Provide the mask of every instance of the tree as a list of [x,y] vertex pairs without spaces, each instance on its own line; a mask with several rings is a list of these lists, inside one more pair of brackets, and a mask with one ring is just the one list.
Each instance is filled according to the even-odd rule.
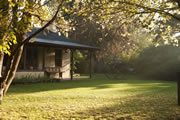
[[[2,60],[4,53],[9,55],[6,67],[6,70],[0,80],[0,100],[1,102],[14,77],[21,55],[23,49],[23,45],[29,41],[33,37],[39,33],[47,27],[54,21],[56,22],[56,26],[62,30],[63,29],[62,25],[64,20],[71,22],[68,18],[79,16],[81,15],[86,17],[90,20],[95,15],[97,15],[98,20],[101,25],[106,25],[110,26],[116,23],[113,21],[115,18],[117,23],[126,24],[133,21],[142,25],[150,29],[157,23],[159,24],[168,20],[172,17],[178,21],[180,21],[180,17],[178,15],[180,4],[178,0],[125,0],[85,0],[87,1],[81,0],[24,0],[1,0],[0,7],[0,49],[1,53],[0,56],[0,60]],[[32,30],[34,24],[38,25],[42,27],[34,33],[27,37],[27,32]]]
[[[1,42],[0,47],[1,54],[0,55],[1,60],[3,60],[4,53],[9,54],[5,72],[4,73],[0,80],[0,102],[2,101],[3,97],[6,93],[15,75],[21,56],[23,49],[24,44],[28,42],[32,38],[43,30],[51,24],[56,18],[57,17],[60,10],[64,6],[64,2],[63,1],[59,1],[57,7],[56,6],[56,11],[52,10],[49,12],[45,6],[50,4],[50,1],[45,2],[34,0],[27,0],[24,2],[13,0],[6,0],[1,2],[0,6],[0,10],[1,14],[0,17],[1,21],[0,24],[0,28],[1,32],[0,37]],[[34,25],[32,24],[42,24],[43,27],[42,27],[35,32],[29,36],[27,38],[27,32],[32,30],[32,29]],[[43,13],[47,14],[48,11],[49,15],[48,17],[51,17],[51,19],[47,19],[45,15],[45,18]],[[35,23],[39,18],[40,22],[36,23]],[[53,14],[54,12],[54,15],[50,15]]]
[[[174,0],[142,0],[125,0],[127,1],[121,0],[97,0],[94,4],[96,4],[95,8],[90,8],[93,7],[89,5],[93,3],[89,1],[89,4],[83,4],[87,9],[74,8],[77,9],[74,11],[81,11],[78,13],[84,17],[79,18],[82,19],[87,19],[82,22],[86,21],[88,24],[90,20],[92,24],[93,23],[96,24],[98,23],[100,25],[99,28],[110,28],[114,26],[122,26],[125,24],[134,23],[135,27],[143,27],[147,29],[146,31],[153,35],[155,37],[153,41],[153,43],[157,45],[162,44],[172,44],[177,45],[178,40],[175,36],[175,33],[179,33],[179,24],[180,18],[178,14],[179,12],[179,2]],[[86,11],[90,10],[91,9],[91,14],[86,14],[85,10]],[[79,19],[77,16],[72,16],[71,14],[71,18],[74,17],[75,19]],[[76,23],[79,22],[79,20],[77,20]]]

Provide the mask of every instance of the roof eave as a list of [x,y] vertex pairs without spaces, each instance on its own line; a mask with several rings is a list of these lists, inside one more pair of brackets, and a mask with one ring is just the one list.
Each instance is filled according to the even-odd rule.
[[89,46],[90,47],[86,46],[88,47],[76,46],[62,45],[56,44],[46,43],[38,42],[34,42],[32,43],[28,43],[28,45],[36,45],[40,46],[53,47],[59,48],[60,47],[66,49],[76,49],[89,50],[99,50],[101,49],[97,47],[93,47]]

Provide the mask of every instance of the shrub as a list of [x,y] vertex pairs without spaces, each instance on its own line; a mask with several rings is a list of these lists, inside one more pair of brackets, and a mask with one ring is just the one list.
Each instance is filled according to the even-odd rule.
[[76,73],[85,74],[89,73],[89,58],[88,53],[84,53],[81,51],[76,51],[75,55],[74,56],[74,68],[75,66],[74,70],[75,68],[74,72]]
[[157,47],[150,47],[143,50],[140,54],[135,63],[135,65],[136,73],[141,76],[155,79],[168,80],[176,80],[176,74],[179,70],[180,72],[180,47],[168,46],[161,46]]
[[20,83],[35,83],[38,82],[36,83],[41,82],[45,82],[49,80],[49,78],[45,76],[43,77],[37,76],[39,77],[26,76],[21,78],[16,78],[13,80],[13,84]]

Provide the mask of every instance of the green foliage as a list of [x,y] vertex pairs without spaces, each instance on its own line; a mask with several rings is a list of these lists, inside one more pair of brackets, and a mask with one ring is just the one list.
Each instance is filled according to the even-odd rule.
[[19,78],[15,78],[13,81],[13,83],[29,83],[33,82],[31,83],[36,82],[44,82],[48,80],[49,80],[49,78],[45,76],[43,77],[40,76],[36,77],[28,76],[24,76],[26,77]]
[[31,16],[28,12],[29,9],[32,9],[32,7],[31,5],[35,3],[31,2],[31,4],[29,1],[23,2],[12,0],[6,0],[2,2],[1,1],[0,10],[0,32],[1,30],[0,37],[0,51],[1,51],[5,53],[10,55],[14,46],[14,44],[18,44],[16,43],[24,41],[19,39],[21,38],[18,36],[22,36],[22,33],[25,32],[25,33],[28,32],[31,27],[31,20],[32,20]]
[[68,119],[66,120],[75,119],[79,120],[86,119],[95,119],[99,120],[103,119],[114,120],[118,119],[137,120],[163,120],[170,119],[175,120],[180,118],[180,108],[177,104],[177,95],[176,82],[170,82],[154,80],[140,80],[134,77],[130,77],[125,80],[123,79],[113,79],[109,80],[103,75],[96,75],[94,79],[88,80],[81,80],[69,81],[58,83],[44,83],[40,84],[18,85],[11,86],[3,103],[0,108],[0,118],[5,120],[12,119],[36,119],[40,120],[49,119]]
[[159,79],[166,80],[176,80],[177,76],[176,76],[178,71],[179,73],[180,69],[180,49],[179,47],[167,46],[160,46],[156,47],[150,47],[143,50],[140,54],[137,60],[135,65],[136,67],[136,71],[138,75],[143,76],[147,78]]
[[[161,0],[163,1],[153,0],[126,0],[128,1],[121,0],[117,1],[113,0],[94,0],[96,1],[88,0],[84,1],[80,0],[66,0],[62,1],[62,0],[49,1],[39,0],[38,2],[33,0],[32,1],[28,0],[24,1],[9,0],[5,0],[1,2],[0,9],[0,50],[10,54],[11,50],[11,45],[8,44],[12,41],[15,43],[22,42],[22,40],[16,41],[14,38],[18,36],[17,34],[19,34],[23,32],[27,32],[32,30],[32,26],[43,26],[52,16],[58,4],[60,4],[61,8],[57,18],[56,17],[55,26],[60,30],[66,32],[74,27],[74,26],[69,25],[73,23],[72,19],[79,17],[84,17],[85,21],[89,20],[99,24],[103,27],[110,29],[115,26],[119,25],[128,24],[134,21],[134,22],[143,26],[149,29],[149,30],[153,30],[156,26],[160,26],[160,24],[167,22],[172,17],[178,20],[178,16],[177,15],[179,11],[178,4],[174,1],[169,1]],[[14,31],[16,32],[13,34],[8,34]],[[164,39],[169,40],[165,35]],[[169,32],[174,30],[168,29]],[[164,35],[169,33],[163,32]]]
[[128,53],[124,52],[122,52],[121,56],[120,54],[121,61],[127,64],[133,65],[133,64],[135,60],[139,54],[138,52],[133,50],[129,50]]
[[38,2],[33,0],[20,1],[12,0],[3,0],[5,1],[1,1],[0,8],[0,51],[10,55],[10,54],[15,48],[17,43],[19,44],[23,42],[25,38],[22,38],[26,33],[32,30],[34,26],[41,26],[48,22],[50,17],[51,19],[54,11],[49,5],[52,1],[47,2],[47,5],[44,5],[44,0],[39,0]]
[[85,74],[89,73],[89,64],[88,53],[85,53],[81,51],[76,51],[75,54],[74,58],[76,62],[75,64],[76,70],[75,68],[75,73]]
[[139,55],[142,50],[148,47],[153,45],[153,42],[154,36],[148,33],[147,31],[148,30],[141,27],[142,28],[136,28],[135,26],[131,25],[129,26],[131,37],[132,35],[132,40],[128,41],[132,44],[133,47],[129,48],[127,51],[123,51],[120,56],[122,62],[123,62],[133,65],[135,61]]

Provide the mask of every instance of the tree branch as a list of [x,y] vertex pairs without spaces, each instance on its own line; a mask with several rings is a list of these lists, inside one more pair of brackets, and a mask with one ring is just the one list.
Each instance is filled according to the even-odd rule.
[[17,47],[12,51],[11,56],[14,56],[20,47],[26,43],[30,42],[28,41],[30,40],[42,31],[52,23],[56,18],[59,12],[61,6],[62,6],[62,2],[61,5],[60,3],[55,14],[49,22],[47,23],[41,28],[36,31],[28,37],[23,41],[20,43],[18,43]]
[[141,13],[152,13],[156,12],[161,14],[165,14],[172,17],[180,22],[180,17],[176,17],[178,16],[172,14],[168,12],[165,11],[168,10],[175,10],[180,9],[178,7],[166,9],[157,9],[149,7],[134,3],[128,2],[122,1],[124,2],[120,1],[116,1],[114,0],[111,2],[117,2],[121,4],[126,4],[132,6],[137,6],[139,8],[143,8],[144,10],[145,11]]

